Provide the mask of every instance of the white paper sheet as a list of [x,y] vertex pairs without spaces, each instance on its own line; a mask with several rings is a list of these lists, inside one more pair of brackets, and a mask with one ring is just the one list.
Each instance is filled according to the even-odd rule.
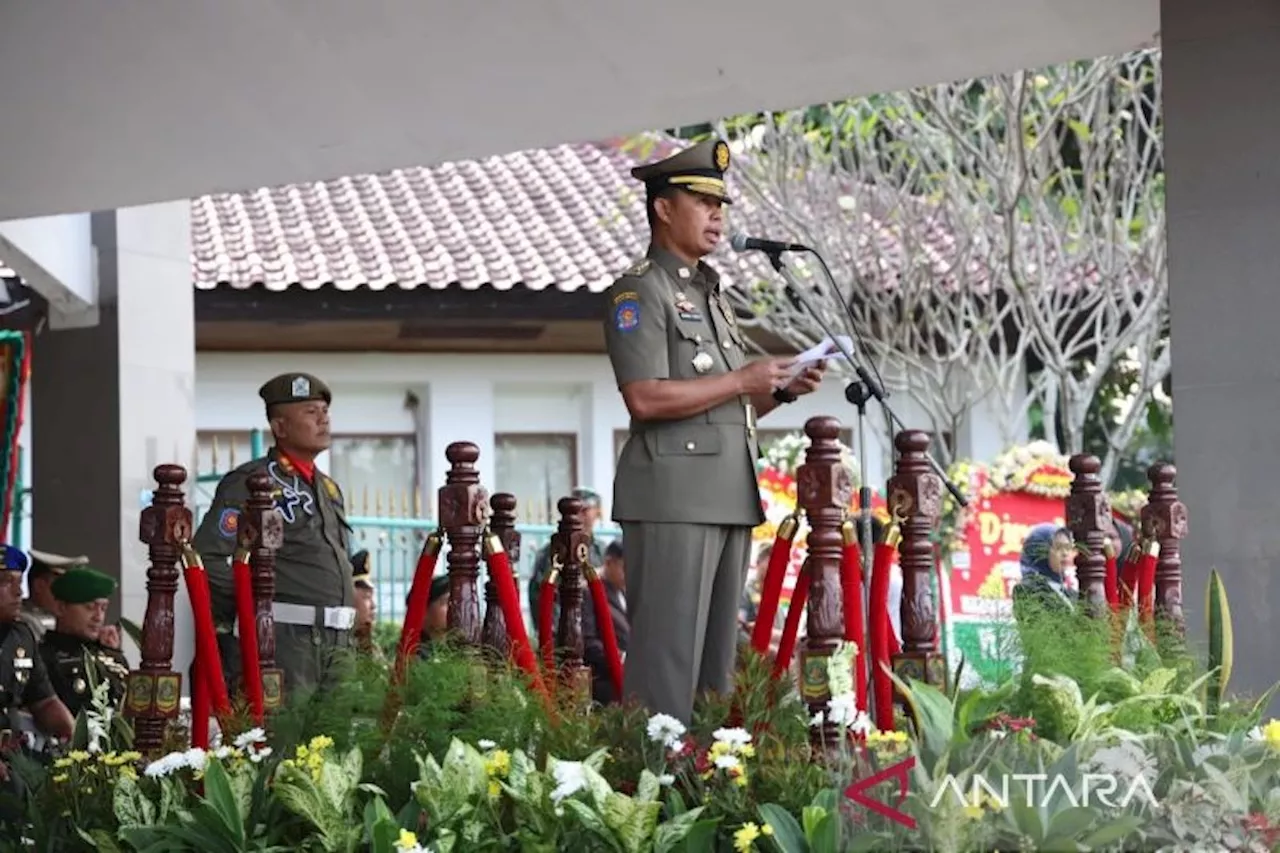
[[791,382],[803,372],[805,366],[815,362],[822,362],[832,358],[845,358],[836,342],[843,346],[845,350],[852,352],[854,344],[849,336],[836,336],[835,339],[827,337],[797,356],[794,361],[794,368],[783,387]]

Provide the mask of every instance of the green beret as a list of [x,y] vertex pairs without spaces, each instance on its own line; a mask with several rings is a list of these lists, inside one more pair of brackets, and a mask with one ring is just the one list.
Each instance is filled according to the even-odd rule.
[[116,589],[116,582],[114,578],[91,568],[80,566],[73,566],[54,579],[51,585],[51,591],[56,599],[69,604],[82,604],[109,597]]
[[647,192],[652,195],[669,187],[676,187],[695,193],[712,196],[730,205],[733,201],[728,197],[724,176],[730,164],[730,151],[726,142],[719,139],[709,139],[681,151],[663,160],[634,168],[631,173],[633,177],[645,183]]
[[327,404],[331,403],[332,397],[329,387],[315,376],[305,373],[290,373],[277,376],[265,382],[259,390],[259,394],[267,407],[279,404],[317,400],[321,400]]

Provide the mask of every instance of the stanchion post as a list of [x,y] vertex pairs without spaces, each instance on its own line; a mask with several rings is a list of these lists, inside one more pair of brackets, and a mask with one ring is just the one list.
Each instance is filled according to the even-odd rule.
[[284,522],[272,496],[274,483],[270,475],[261,471],[247,478],[248,497],[240,517],[238,532],[240,548],[248,549],[255,618],[255,627],[262,683],[263,709],[268,713],[278,710],[284,702],[284,681],[282,672],[275,664],[275,630],[273,608],[275,593],[275,555],[284,542]]
[[1178,638],[1185,636],[1185,619],[1182,607],[1182,587],[1180,541],[1188,534],[1188,519],[1186,507],[1179,499],[1176,487],[1177,468],[1170,463],[1160,462],[1148,468],[1148,477],[1151,487],[1147,503],[1141,511],[1141,525],[1144,538],[1159,543],[1159,551],[1155,573],[1155,615],[1162,630],[1170,630]]
[[192,515],[185,505],[181,486],[187,478],[187,471],[179,465],[165,464],[154,468],[154,477],[158,484],[149,507],[141,511],[139,539],[148,546],[147,603],[142,629],[141,664],[129,677],[125,713],[134,720],[135,748],[146,755],[162,749],[168,722],[179,714],[182,676],[172,669],[174,633],[174,600],[178,586],[181,548],[192,536]]
[[[513,575],[518,577],[521,535],[516,528],[516,498],[512,494],[499,492],[493,495],[490,501],[491,514],[490,521],[490,530],[501,542],[509,560]],[[511,639],[499,601],[495,581],[490,575],[485,582],[485,610],[482,631],[482,643],[485,648],[496,654],[499,660],[507,660],[511,651]]]
[[1112,527],[1110,504],[1099,475],[1101,463],[1097,457],[1086,454],[1076,454],[1069,458],[1068,467],[1074,475],[1066,505],[1067,526],[1072,532],[1076,550],[1075,564],[1081,600],[1089,613],[1097,618],[1109,618],[1110,611],[1106,601],[1105,581],[1106,575],[1106,558],[1104,552],[1107,531]]
[[479,543],[489,515],[488,492],[481,486],[477,464],[479,448],[472,442],[454,442],[446,447],[446,457],[450,464],[443,486],[438,491],[440,523],[446,535],[449,546],[447,561],[450,584],[448,611],[448,627],[451,634],[467,645],[477,646],[481,643],[482,626],[478,593]]

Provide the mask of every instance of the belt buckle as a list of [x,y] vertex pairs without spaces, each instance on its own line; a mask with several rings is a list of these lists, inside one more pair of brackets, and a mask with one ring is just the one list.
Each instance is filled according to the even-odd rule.
[[350,630],[354,624],[355,618],[354,608],[344,607],[329,607],[324,609],[324,627],[336,630]]

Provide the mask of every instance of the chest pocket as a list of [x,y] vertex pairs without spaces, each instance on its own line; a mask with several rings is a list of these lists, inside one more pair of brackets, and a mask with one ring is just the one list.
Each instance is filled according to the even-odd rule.
[[714,331],[707,322],[677,321],[674,325],[675,334],[671,337],[670,368],[671,379],[690,379],[725,372],[724,356],[720,354]]

